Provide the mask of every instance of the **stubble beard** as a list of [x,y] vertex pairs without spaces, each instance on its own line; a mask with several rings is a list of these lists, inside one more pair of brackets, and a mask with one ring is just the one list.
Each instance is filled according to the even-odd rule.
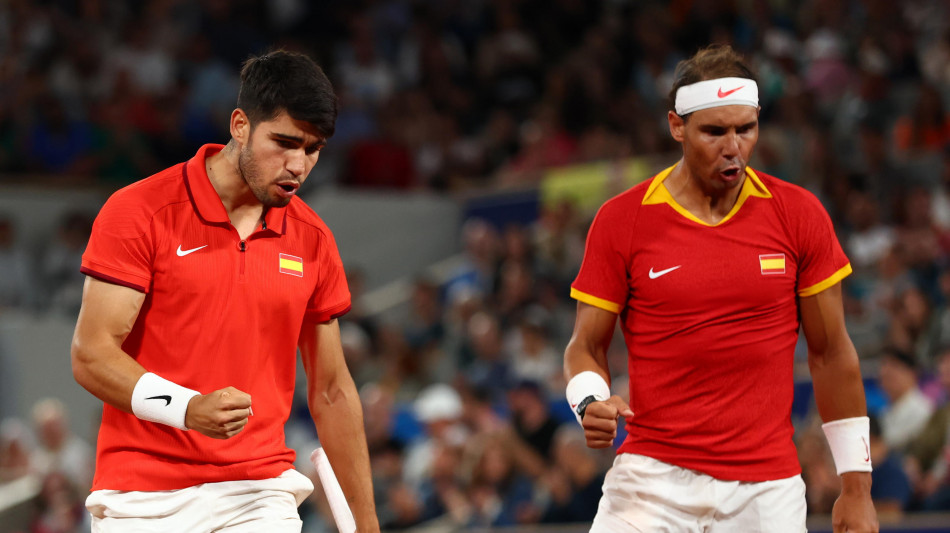
[[268,189],[268,184],[264,183],[255,160],[253,150],[249,143],[247,146],[243,147],[239,155],[238,164],[238,170],[248,187],[261,204],[266,208],[277,208],[284,207],[290,203],[291,198],[276,197],[269,194]]

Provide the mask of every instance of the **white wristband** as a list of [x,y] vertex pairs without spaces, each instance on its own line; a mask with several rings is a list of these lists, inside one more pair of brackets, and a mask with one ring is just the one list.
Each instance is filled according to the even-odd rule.
[[868,472],[872,470],[869,445],[869,417],[863,416],[836,420],[822,424],[822,428],[830,447],[838,475],[850,471]]
[[188,404],[191,398],[201,393],[183,387],[152,373],[145,373],[138,381],[133,389],[131,404],[132,410],[136,417],[143,420],[165,424],[186,431],[185,420]]
[[603,401],[608,399],[611,395],[610,387],[599,373],[591,371],[583,371],[574,376],[568,383],[566,387],[566,396],[571,409],[579,423],[581,423],[581,416],[578,412],[578,408],[583,401],[589,396],[593,396],[596,401]]

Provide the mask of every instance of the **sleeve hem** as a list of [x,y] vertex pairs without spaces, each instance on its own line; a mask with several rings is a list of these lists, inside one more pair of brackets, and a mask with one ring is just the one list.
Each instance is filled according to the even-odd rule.
[[818,283],[798,291],[799,297],[805,297],[817,294],[829,288],[843,279],[852,273],[852,268],[850,262],[829,277]]
[[130,288],[146,294],[148,293],[147,284],[143,285],[104,273],[84,265],[80,267],[80,272],[86,275],[100,280],[105,282]]
[[614,314],[619,314],[621,309],[621,305],[607,300],[590,295],[572,287],[571,289],[570,296],[576,300],[610,312]]
[[322,323],[341,317],[350,311],[352,307],[351,302],[345,302],[341,304],[324,310],[307,309],[305,317],[307,322]]

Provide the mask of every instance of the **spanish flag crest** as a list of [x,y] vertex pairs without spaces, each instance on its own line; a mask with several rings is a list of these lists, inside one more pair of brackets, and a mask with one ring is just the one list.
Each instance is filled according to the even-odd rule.
[[763,275],[786,274],[786,262],[785,253],[779,254],[760,254],[759,259],[761,274]]
[[279,271],[280,273],[303,277],[303,263],[302,258],[287,254],[279,253]]

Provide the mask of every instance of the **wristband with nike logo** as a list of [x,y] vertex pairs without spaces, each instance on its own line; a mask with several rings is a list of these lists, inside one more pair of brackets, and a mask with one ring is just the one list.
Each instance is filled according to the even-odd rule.
[[145,373],[138,379],[132,394],[131,406],[134,415],[143,420],[165,424],[186,431],[185,420],[188,404],[191,398],[201,393],[181,386],[151,373]]
[[838,475],[848,472],[872,472],[869,444],[869,420],[868,416],[862,416],[831,421],[823,424],[822,428],[830,447]]

